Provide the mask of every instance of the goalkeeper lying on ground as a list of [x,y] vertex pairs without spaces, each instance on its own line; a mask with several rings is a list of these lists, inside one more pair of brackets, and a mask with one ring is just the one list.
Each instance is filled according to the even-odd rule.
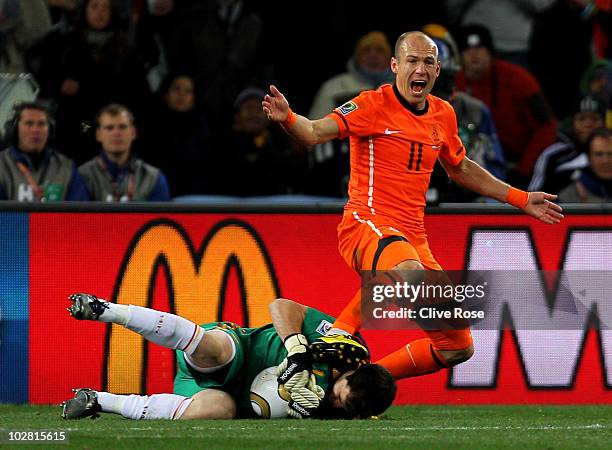
[[75,397],[63,403],[63,418],[76,419],[91,416],[96,417],[99,412],[115,413],[131,419],[221,419],[255,417],[250,404],[249,392],[251,384],[257,374],[267,367],[278,366],[279,383],[289,392],[288,415],[297,418],[365,418],[382,413],[393,401],[397,386],[388,371],[381,366],[366,363],[369,359],[368,350],[356,342],[350,346],[349,365],[358,366],[356,370],[341,371],[317,358],[312,358],[308,343],[321,337],[335,319],[316,310],[286,299],[277,299],[269,305],[273,324],[258,328],[242,328],[233,323],[217,322],[199,326],[179,316],[133,305],[117,305],[88,294],[70,295],[71,306],[67,309],[77,320],[94,320],[119,324],[141,335],[146,339],[161,346],[176,349],[178,366],[173,394],[133,395],[119,395],[87,389],[75,389]]

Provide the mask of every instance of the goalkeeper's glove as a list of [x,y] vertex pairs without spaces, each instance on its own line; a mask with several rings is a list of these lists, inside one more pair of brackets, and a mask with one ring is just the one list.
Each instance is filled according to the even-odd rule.
[[[284,340],[284,345],[288,353],[286,357],[277,368],[277,379],[279,386],[283,386],[290,393],[297,387],[304,387],[308,381],[308,377],[312,371],[312,360],[307,340],[304,335],[298,333],[289,336]],[[305,377],[300,377],[301,374],[305,374]]]
[[301,385],[302,381],[306,385],[297,387],[291,392],[291,399],[288,404],[287,410],[289,416],[298,419],[312,418],[325,394],[323,389],[317,385],[314,375],[308,375],[303,371],[299,376]]

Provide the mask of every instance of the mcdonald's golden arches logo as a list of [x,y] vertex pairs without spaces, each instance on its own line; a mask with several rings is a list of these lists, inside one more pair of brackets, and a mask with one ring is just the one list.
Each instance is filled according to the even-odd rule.
[[[281,295],[272,263],[264,244],[254,229],[245,222],[237,220],[224,220],[215,225],[207,235],[197,251],[185,230],[176,222],[166,219],[150,221],[136,233],[126,253],[118,275],[113,297],[116,303],[152,307],[156,275],[162,266],[168,275],[168,293],[172,312],[197,323],[213,322],[222,320],[226,286],[231,268],[235,268],[238,275],[245,326],[257,327],[271,322],[267,304]],[[142,337],[120,326],[112,325],[107,332],[103,379],[104,389],[119,393],[133,393],[144,392],[143,380],[146,373],[145,342]]]

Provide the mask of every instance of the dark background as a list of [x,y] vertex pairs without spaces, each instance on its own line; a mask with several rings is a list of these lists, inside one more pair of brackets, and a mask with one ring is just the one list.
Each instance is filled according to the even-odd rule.
[[315,0],[299,3],[272,0],[263,2],[252,2],[251,7],[258,12],[264,23],[263,57],[273,64],[274,76],[279,88],[289,100],[294,110],[306,114],[319,85],[330,77],[345,71],[347,61],[352,54],[357,38],[370,31],[379,30],[386,34],[392,46],[401,33],[418,28],[430,22],[446,23],[441,0],[431,0],[424,4],[419,2],[378,1],[365,3],[343,0],[331,1]]

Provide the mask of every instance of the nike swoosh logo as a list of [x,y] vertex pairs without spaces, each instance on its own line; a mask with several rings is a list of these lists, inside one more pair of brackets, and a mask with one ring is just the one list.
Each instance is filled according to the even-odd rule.
[[400,130],[391,130],[388,128],[387,127],[384,131],[385,136],[386,135],[389,135],[399,133],[403,132]]

